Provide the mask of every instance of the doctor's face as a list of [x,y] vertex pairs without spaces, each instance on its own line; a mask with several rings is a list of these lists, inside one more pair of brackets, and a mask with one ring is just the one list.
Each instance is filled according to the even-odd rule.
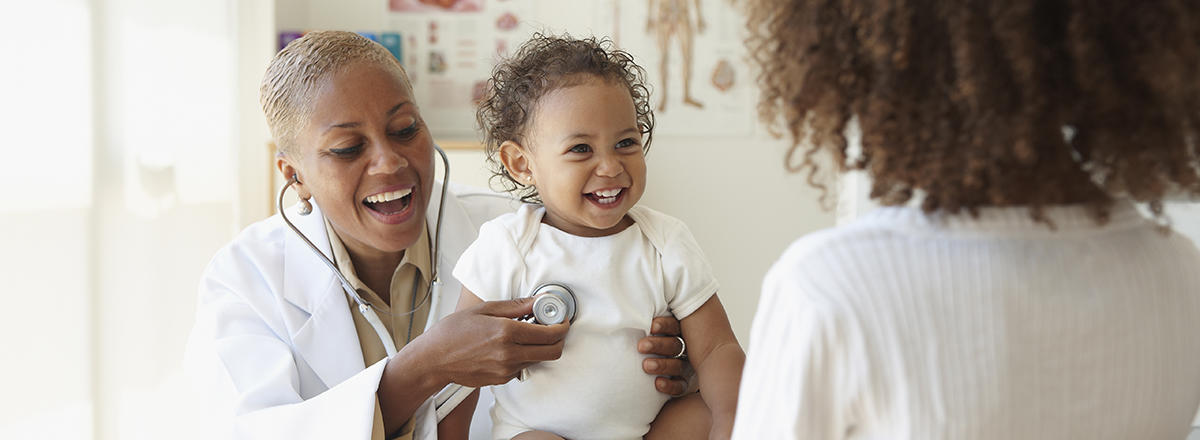
[[297,136],[294,157],[283,158],[294,166],[303,185],[302,191],[310,193],[354,258],[395,257],[415,242],[423,227],[433,180],[433,141],[399,68],[370,62],[359,62],[331,75],[319,85],[312,101],[311,117]]

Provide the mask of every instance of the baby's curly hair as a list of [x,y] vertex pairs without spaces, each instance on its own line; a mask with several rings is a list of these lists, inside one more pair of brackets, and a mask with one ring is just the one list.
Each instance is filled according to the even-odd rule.
[[541,203],[535,187],[521,184],[510,175],[497,157],[500,145],[510,140],[527,147],[524,137],[539,99],[554,90],[580,84],[594,76],[627,87],[633,101],[639,130],[644,135],[643,154],[649,151],[654,123],[654,117],[649,101],[649,91],[645,84],[645,73],[629,53],[615,48],[609,39],[559,37],[535,33],[513,56],[497,65],[488,81],[487,93],[477,106],[477,121],[483,133],[485,154],[492,173],[491,181],[506,191],[518,195],[523,202]]
[[[1098,222],[1104,222],[1115,197],[1128,197],[1147,204],[1161,220],[1161,198],[1173,193],[1200,194],[1200,120],[1200,3],[1193,0],[1025,0],[949,2],[929,1],[879,1],[751,0],[748,9],[748,53],[763,68],[757,80],[762,90],[759,114],[774,129],[785,128],[792,143],[785,159],[789,171],[809,170],[808,181],[817,188],[815,154],[829,150],[840,169],[866,169],[874,179],[870,196],[885,204],[903,204],[920,191],[924,211],[971,212],[983,206],[1029,206],[1033,217],[1043,221],[1042,207],[1063,204],[1086,204]],[[862,134],[862,156],[848,158],[846,127],[855,118]]]

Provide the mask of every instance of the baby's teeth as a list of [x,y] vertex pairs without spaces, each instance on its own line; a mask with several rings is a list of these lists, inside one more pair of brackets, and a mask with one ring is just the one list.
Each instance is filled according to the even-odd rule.
[[612,189],[608,190],[594,192],[597,196],[605,198],[614,197],[620,193],[621,189]]

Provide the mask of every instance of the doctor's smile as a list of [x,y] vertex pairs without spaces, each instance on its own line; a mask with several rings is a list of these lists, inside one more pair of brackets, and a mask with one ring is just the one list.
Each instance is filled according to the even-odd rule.
[[390,189],[382,191],[362,199],[362,205],[368,209],[372,216],[382,222],[389,224],[399,224],[411,218],[413,213],[412,205],[413,185],[396,185]]

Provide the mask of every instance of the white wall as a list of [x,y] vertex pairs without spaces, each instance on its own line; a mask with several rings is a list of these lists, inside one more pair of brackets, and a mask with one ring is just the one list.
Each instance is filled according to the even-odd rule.
[[255,21],[262,36],[261,66],[272,52],[273,20],[269,13],[256,20],[244,11],[271,5],[269,1],[105,0],[42,0],[5,6],[0,26],[22,37],[0,39],[0,49],[17,61],[0,68],[0,95],[5,97],[0,126],[7,135],[0,167],[0,223],[0,278],[6,279],[6,304],[0,311],[0,343],[5,355],[0,372],[10,379],[0,400],[0,438],[144,439],[187,438],[194,433],[194,408],[180,370],[183,346],[192,325],[199,273],[216,250],[234,234],[238,170],[235,150],[240,125],[261,145],[262,134],[254,135],[254,120],[242,125],[237,119],[239,44],[254,45],[250,37],[238,38],[239,18]]
[[[0,131],[6,134],[0,150],[0,246],[0,279],[4,280],[4,306],[0,308],[0,344],[5,359],[0,365],[0,371],[7,379],[0,401],[0,438],[88,438],[92,432],[92,389],[95,382],[89,368],[93,363],[89,330],[93,319],[89,255],[94,247],[90,239],[92,163],[91,65],[89,4],[83,0],[44,0],[14,10],[7,5],[0,17],[0,25],[10,37],[0,39],[0,51],[8,57],[0,69]],[[38,24],[54,22],[59,28],[50,33]],[[31,44],[29,36],[35,35],[39,43]]]

